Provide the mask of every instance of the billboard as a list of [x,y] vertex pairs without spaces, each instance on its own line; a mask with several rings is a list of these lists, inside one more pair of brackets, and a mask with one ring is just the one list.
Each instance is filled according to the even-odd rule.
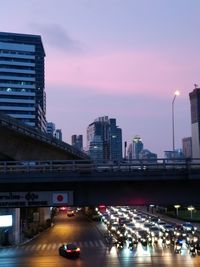
[[33,191],[35,192],[32,191],[28,192],[6,192],[0,193],[0,208],[15,207],[45,207],[58,206],[69,205],[73,205],[73,192],[71,191]]
[[7,227],[12,226],[12,215],[0,215],[0,227]]

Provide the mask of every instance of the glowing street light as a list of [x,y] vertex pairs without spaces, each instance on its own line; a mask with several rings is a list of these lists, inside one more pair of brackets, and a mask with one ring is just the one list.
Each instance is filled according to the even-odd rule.
[[178,97],[180,94],[180,93],[177,89],[174,94],[174,96],[172,102],[172,135],[173,149],[173,153],[175,150],[175,141],[174,126],[174,103],[177,95]]
[[174,207],[176,210],[176,215],[178,218],[178,209],[182,206],[178,205],[174,205]]
[[192,216],[193,212],[192,214],[193,210],[194,210],[196,209],[192,206],[188,206],[190,207],[187,207],[188,211],[190,211],[191,218],[192,220]]

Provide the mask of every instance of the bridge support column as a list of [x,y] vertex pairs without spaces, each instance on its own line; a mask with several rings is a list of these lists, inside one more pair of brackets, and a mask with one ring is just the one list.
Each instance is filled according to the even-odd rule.
[[21,236],[20,221],[20,208],[14,208],[12,212],[13,217],[13,221],[12,234],[13,243],[16,244],[20,243],[20,238],[21,240],[20,234]]
[[51,216],[50,214],[51,212],[50,213],[50,208],[49,207],[45,208],[47,207],[43,208],[39,208],[39,219],[40,217],[39,222],[42,224],[44,224],[48,218],[49,220]]

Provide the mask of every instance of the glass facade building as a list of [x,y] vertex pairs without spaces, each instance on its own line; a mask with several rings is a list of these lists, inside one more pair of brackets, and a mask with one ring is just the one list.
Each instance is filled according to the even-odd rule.
[[72,146],[73,146],[81,151],[83,151],[83,135],[72,135],[71,140],[71,142]]
[[44,63],[45,53],[42,42],[41,37],[36,35],[0,32],[0,112],[11,116],[30,126],[34,127],[45,132],[46,130],[46,98],[45,93],[44,70]]
[[89,156],[93,159],[97,161],[121,161],[122,159],[122,130],[116,124],[116,119],[113,118],[109,119],[108,116],[106,116],[97,118],[93,123],[92,123],[88,126],[87,131],[87,148]]

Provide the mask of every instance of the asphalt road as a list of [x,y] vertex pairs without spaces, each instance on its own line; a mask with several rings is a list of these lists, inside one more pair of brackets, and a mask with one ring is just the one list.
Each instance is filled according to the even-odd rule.
[[[119,266],[126,267],[155,267],[175,266],[180,267],[200,266],[200,256],[192,257],[189,254],[186,248],[183,249],[181,254],[175,254],[172,247],[168,248],[164,247],[160,244],[150,247],[144,248],[139,244],[136,250],[130,251],[126,248],[120,251],[114,247],[109,249],[104,242],[103,236],[96,226],[96,223],[91,223],[81,214],[68,218],[65,214],[61,214],[56,217],[55,225],[51,228],[41,234],[36,238],[26,244],[17,247],[0,249],[0,267],[75,267],[115,267]],[[72,242],[73,240],[81,249],[81,254],[79,259],[67,259],[58,255],[58,247],[65,242]]]

